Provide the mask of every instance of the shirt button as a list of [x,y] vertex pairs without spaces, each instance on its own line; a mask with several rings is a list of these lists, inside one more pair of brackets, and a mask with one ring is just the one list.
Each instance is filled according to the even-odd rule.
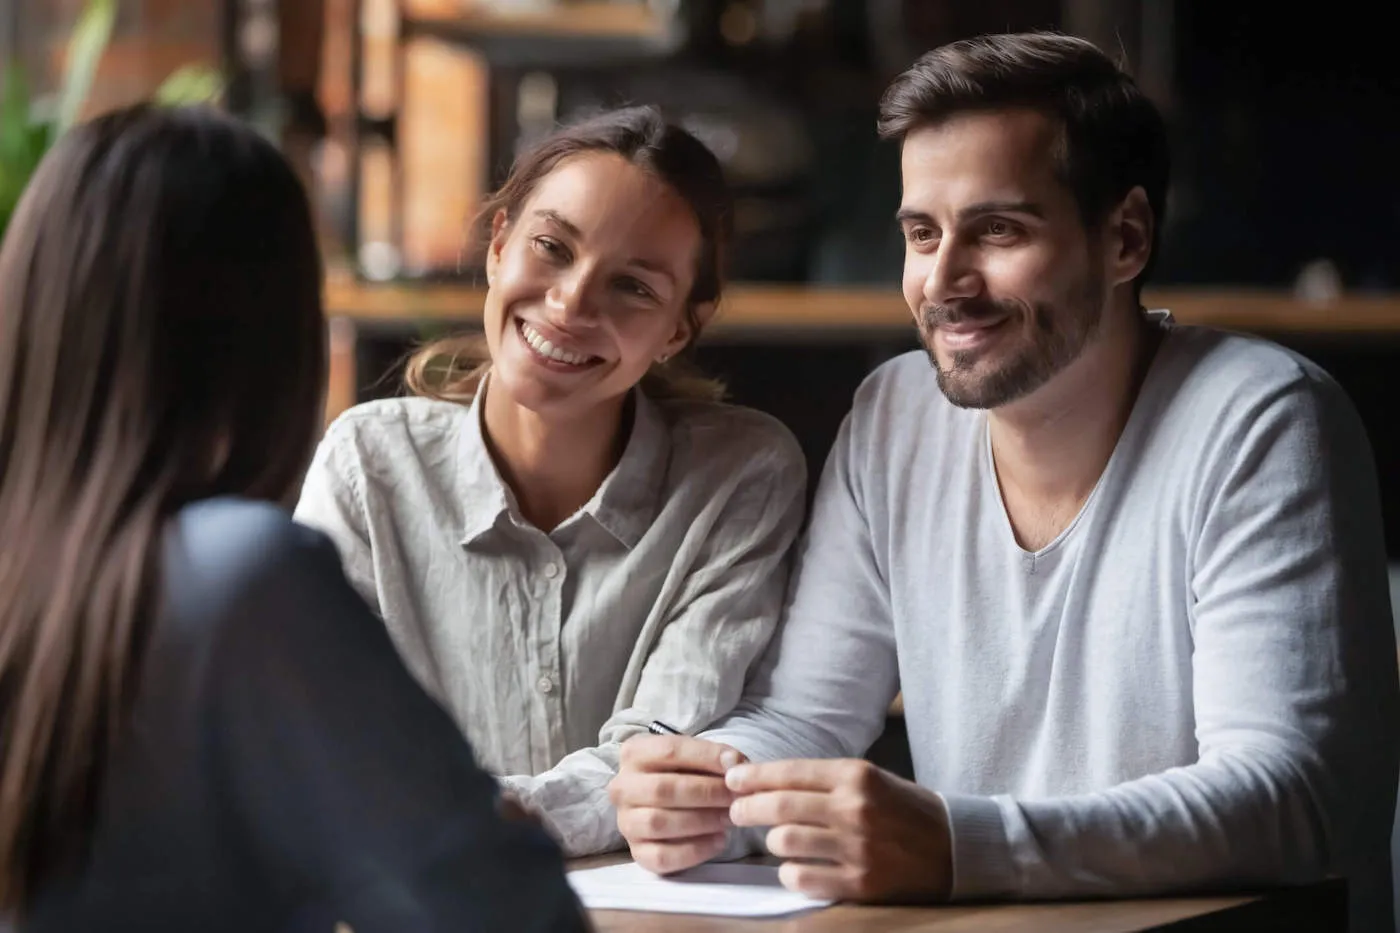
[[544,694],[548,694],[552,692],[554,688],[553,680],[546,676],[542,676],[537,682],[537,687],[540,692]]
[[559,575],[559,565],[553,562],[549,562],[544,565],[543,572],[546,578],[553,579]]

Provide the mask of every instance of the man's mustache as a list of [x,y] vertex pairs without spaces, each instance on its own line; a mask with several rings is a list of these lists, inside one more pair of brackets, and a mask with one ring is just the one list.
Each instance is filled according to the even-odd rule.
[[931,304],[923,306],[920,311],[920,323],[923,328],[930,330],[942,326],[1007,317],[1015,311],[1015,304],[988,299],[980,299],[960,303],[952,306]]

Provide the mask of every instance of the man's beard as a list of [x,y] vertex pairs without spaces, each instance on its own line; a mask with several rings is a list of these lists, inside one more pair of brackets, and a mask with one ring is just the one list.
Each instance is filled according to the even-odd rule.
[[925,307],[920,314],[920,336],[936,373],[938,387],[954,406],[972,409],[990,409],[1003,406],[1033,393],[1078,358],[1100,328],[1105,297],[1101,285],[1091,279],[1061,304],[1047,302],[1031,305],[1032,331],[1029,339],[1015,335],[1001,336],[1001,342],[1016,341],[1016,345],[1001,351],[1008,356],[992,370],[974,376],[974,369],[987,350],[954,351],[949,369],[941,367],[933,347],[934,331],[942,325],[968,321],[1003,319],[1013,327],[1024,314],[1022,304],[994,299],[972,299],[951,307],[943,305]]

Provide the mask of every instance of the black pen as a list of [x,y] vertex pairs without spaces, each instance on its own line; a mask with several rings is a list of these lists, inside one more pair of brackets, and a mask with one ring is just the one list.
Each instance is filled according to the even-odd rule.
[[679,736],[685,734],[659,720],[653,720],[648,727],[648,731],[655,735],[672,735]]

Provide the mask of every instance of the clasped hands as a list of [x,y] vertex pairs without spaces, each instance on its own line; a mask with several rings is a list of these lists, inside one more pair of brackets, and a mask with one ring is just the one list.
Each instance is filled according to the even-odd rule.
[[947,899],[952,885],[951,840],[946,810],[938,795],[860,760],[792,760],[749,765],[733,748],[692,737],[643,735],[628,740],[622,747],[620,770],[608,789],[634,861],[657,874],[674,873],[720,855],[732,827],[770,827],[765,840],[768,851],[783,860],[778,875],[786,888],[819,898],[865,902],[924,903]]

